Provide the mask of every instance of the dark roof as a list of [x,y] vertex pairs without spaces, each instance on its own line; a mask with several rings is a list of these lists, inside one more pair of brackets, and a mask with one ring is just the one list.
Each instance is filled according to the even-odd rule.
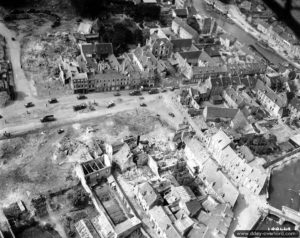
[[240,79],[241,83],[247,87],[251,86],[250,85],[249,81],[247,77],[241,77]]
[[221,78],[223,83],[223,87],[226,87],[232,84],[231,79],[227,76]]
[[216,45],[212,45],[214,46],[208,46],[204,48],[205,52],[210,56],[213,57],[220,56],[220,51],[219,53],[220,47]]
[[171,40],[172,45],[173,43],[173,48],[188,48],[192,46],[192,39],[173,39],[175,40]]
[[113,54],[113,48],[111,43],[100,43],[95,45],[96,49],[96,52],[98,55],[103,54]]
[[187,9],[177,9],[173,10],[175,11],[176,16],[181,17],[187,17],[188,15],[188,13]]
[[233,119],[236,115],[239,110],[237,109],[228,108],[216,107],[209,107],[207,106],[204,111],[208,112],[207,113],[206,117],[207,119],[214,118],[229,118]]
[[106,54],[111,55],[109,54],[113,54],[113,48],[111,43],[97,43],[95,44],[82,44],[82,50],[85,55],[85,56],[95,54],[98,56]]
[[296,97],[297,98],[293,98],[290,102],[290,105],[296,109],[298,111],[300,111],[300,99]]
[[212,77],[211,79],[211,83],[213,88],[219,86],[223,87],[221,86],[223,86],[222,81],[220,78],[221,77]]
[[232,85],[240,85],[241,83],[241,81],[239,77],[237,76],[233,76],[231,77],[232,83]]
[[186,206],[190,213],[191,218],[192,217],[196,215],[197,215],[197,214],[201,209],[202,207],[201,202],[196,199],[194,200],[193,200],[186,202]]
[[254,160],[254,156],[252,152],[251,151],[248,146],[244,145],[242,146],[241,146],[239,150],[248,163]]
[[79,40],[86,41],[86,39],[84,35],[80,33],[74,32],[76,33],[73,33],[74,38],[77,40]]
[[187,52],[180,52],[180,54],[183,58],[188,60],[191,59],[199,59],[200,55],[201,55],[202,51],[191,51]]

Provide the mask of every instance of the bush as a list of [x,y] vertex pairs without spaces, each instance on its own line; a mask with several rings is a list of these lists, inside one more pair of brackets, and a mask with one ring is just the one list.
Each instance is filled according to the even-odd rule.
[[76,207],[83,207],[87,205],[89,200],[89,196],[85,191],[81,190],[77,190],[73,196],[72,201],[73,206]]
[[10,98],[7,92],[5,91],[1,92],[0,93],[0,108],[6,106],[7,103],[9,102]]

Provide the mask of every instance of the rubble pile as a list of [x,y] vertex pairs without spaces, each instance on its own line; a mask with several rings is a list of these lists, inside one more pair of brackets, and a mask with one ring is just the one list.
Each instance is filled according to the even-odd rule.
[[60,154],[64,154],[65,156],[72,155],[72,154],[76,149],[78,145],[78,142],[75,140],[73,140],[68,137],[64,137],[60,142],[60,147],[59,145],[58,151]]

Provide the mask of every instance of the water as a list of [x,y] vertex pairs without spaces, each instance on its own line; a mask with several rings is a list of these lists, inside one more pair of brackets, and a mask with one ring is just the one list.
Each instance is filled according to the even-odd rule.
[[281,169],[277,169],[273,170],[270,182],[269,193],[270,198],[269,199],[269,203],[280,210],[282,206],[286,206],[298,211],[300,210],[300,160],[298,160],[285,165]]
[[[283,205],[295,210],[298,211],[300,210],[300,184],[299,180],[300,176],[300,160],[298,160],[290,163],[286,164],[279,168],[273,170],[270,182],[269,191],[269,204],[276,208],[281,209]],[[278,218],[270,216],[258,226],[257,230],[265,230],[269,229],[273,227],[285,228],[289,228],[293,229],[295,227],[291,224],[287,222],[280,226],[277,222]]]
[[230,34],[234,36],[238,39],[238,41],[248,46],[253,45],[255,46],[257,50],[265,56],[271,63],[276,64],[282,63],[285,61],[280,56],[271,50],[266,49],[261,47],[260,46],[255,44],[257,40],[238,26],[236,24],[227,22],[224,19],[225,17],[213,11],[207,11],[206,8],[206,4],[204,0],[194,0],[193,3],[195,7],[199,12],[201,15],[201,13],[211,17],[215,18],[219,26],[221,27]]

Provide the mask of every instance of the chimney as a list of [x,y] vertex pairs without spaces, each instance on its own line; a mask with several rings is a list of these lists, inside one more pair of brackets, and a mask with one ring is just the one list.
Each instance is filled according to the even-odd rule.
[[140,141],[140,135],[138,135],[137,138],[137,147],[139,145]]

